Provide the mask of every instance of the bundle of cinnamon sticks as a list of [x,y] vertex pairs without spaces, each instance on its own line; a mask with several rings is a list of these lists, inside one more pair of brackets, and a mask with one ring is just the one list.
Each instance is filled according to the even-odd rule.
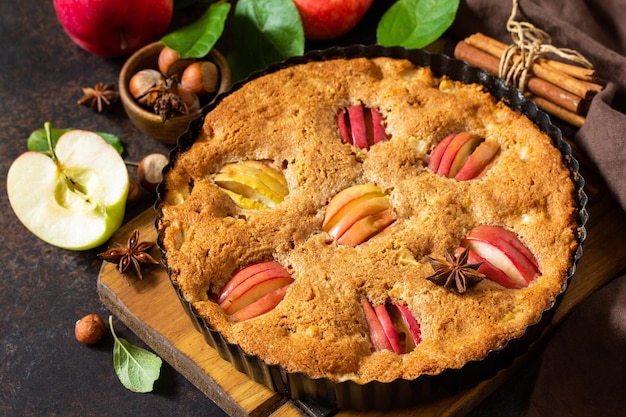
[[[597,76],[595,70],[542,57],[535,61],[530,68],[530,75],[527,81],[525,95],[534,101],[538,107],[547,113],[579,128],[583,125],[592,97],[602,90],[603,86],[597,82]],[[476,33],[457,43],[454,53],[456,58],[482,68],[492,75],[499,76],[501,56],[506,52],[507,45],[480,33]]]

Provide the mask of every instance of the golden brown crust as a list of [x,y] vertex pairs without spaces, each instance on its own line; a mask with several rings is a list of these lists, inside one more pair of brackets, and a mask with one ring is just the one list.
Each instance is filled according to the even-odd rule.
[[[250,82],[226,98],[206,116],[202,133],[191,149],[179,156],[166,176],[166,190],[158,225],[172,278],[194,309],[228,340],[271,364],[281,364],[286,370],[334,380],[385,381],[441,372],[480,358],[524,333],[551,304],[566,280],[576,245],[576,209],[573,183],[560,153],[532,122],[499,103],[477,86],[434,78],[428,68],[417,68],[405,60],[379,58],[317,62],[287,68]],[[527,288],[511,291],[485,279],[462,296],[424,279],[433,272],[424,255],[441,256],[445,249],[454,249],[472,227],[482,224],[500,225],[515,232],[537,257],[542,274]],[[320,228],[329,198],[350,185],[375,182],[389,194],[397,221],[382,235],[354,248],[338,245]],[[253,262],[275,258],[291,271],[295,280],[283,301],[272,311],[257,318],[234,324],[206,294],[218,291],[237,268]],[[243,210],[213,183],[212,177],[224,164],[248,159],[265,160],[285,175],[291,192],[281,204],[271,210]],[[461,182],[437,176],[425,167],[430,153],[441,137],[464,129],[501,144],[497,162],[482,179]],[[387,351],[372,353],[360,300],[365,295],[374,303],[401,302],[409,306],[420,324],[423,341],[413,352],[401,356]],[[344,106],[360,102],[381,112],[392,140],[363,151],[342,142],[336,127],[336,115]]]

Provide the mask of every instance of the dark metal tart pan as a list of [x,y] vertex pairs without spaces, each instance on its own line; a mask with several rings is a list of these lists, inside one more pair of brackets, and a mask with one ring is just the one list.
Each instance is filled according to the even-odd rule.
[[[170,154],[171,163],[194,143],[201,129],[205,115],[218,105],[225,96],[237,90],[247,82],[286,67],[310,62],[337,58],[378,57],[382,56],[408,60],[419,66],[430,67],[435,76],[445,76],[467,84],[474,83],[484,86],[497,101],[502,101],[514,110],[526,116],[550,137],[562,154],[576,188],[578,209],[578,247],[573,257],[567,280],[552,306],[544,312],[538,322],[529,326],[523,336],[511,340],[501,349],[492,351],[480,360],[470,362],[458,369],[448,369],[437,375],[424,375],[412,380],[399,379],[388,383],[374,381],[361,385],[352,381],[335,382],[325,378],[315,379],[301,373],[291,373],[279,366],[266,364],[259,357],[247,354],[237,346],[226,341],[220,333],[208,327],[204,319],[195,314],[191,306],[182,296],[177,286],[173,283],[184,309],[210,346],[216,349],[222,358],[232,363],[234,367],[256,381],[295,401],[306,413],[316,416],[328,415],[339,409],[352,409],[363,410],[401,408],[433,400],[459,392],[492,377],[499,371],[507,367],[535,341],[550,321],[575,271],[577,262],[582,255],[582,244],[586,237],[585,225],[588,219],[586,207],[587,197],[583,189],[584,181],[579,172],[579,164],[573,156],[569,144],[563,140],[561,132],[551,121],[548,115],[538,109],[534,102],[528,99],[517,89],[508,85],[501,79],[490,75],[483,70],[442,54],[432,54],[422,50],[409,50],[398,47],[388,48],[375,45],[356,45],[310,52],[270,66],[264,70],[252,74],[246,79],[236,83],[204,110],[202,116],[192,121]],[[159,199],[155,206],[159,217]],[[160,197],[163,184],[158,189]]]

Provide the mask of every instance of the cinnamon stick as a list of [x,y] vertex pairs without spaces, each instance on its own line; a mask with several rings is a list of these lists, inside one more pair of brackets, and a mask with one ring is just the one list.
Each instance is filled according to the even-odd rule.
[[[592,98],[596,94],[602,90],[602,85],[596,84],[575,78],[568,74],[555,68],[547,63],[551,61],[544,58],[533,63],[531,70],[535,76],[562,88],[587,100]],[[490,54],[491,55],[500,59],[506,50],[507,45],[485,35],[481,33],[477,33],[468,37],[465,41],[469,44]],[[516,63],[522,58],[518,55],[513,58]],[[570,67],[574,67],[573,65],[565,64]]]
[[[571,112],[582,115],[587,108],[587,104],[581,97],[571,93],[551,83],[540,78],[530,76],[527,82],[527,89],[534,95],[545,99]],[[499,76],[499,66],[500,60],[492,55],[468,44],[467,42],[461,41],[456,44],[454,53],[455,57],[465,61],[472,65],[481,67],[492,75]]]
[[588,100],[601,91],[603,87],[600,85],[576,79],[560,71],[553,69],[550,65],[533,64],[532,69],[534,74],[538,77],[557,85],[570,92]]
[[596,82],[598,79],[597,73],[592,69],[578,66],[558,61],[541,58],[539,60],[542,65],[544,64],[550,66],[567,74],[575,78],[586,81],[591,82]]
[[540,97],[532,96],[530,98],[536,103],[537,107],[549,114],[578,128],[582,127],[585,121],[585,117],[567,110],[551,102]]

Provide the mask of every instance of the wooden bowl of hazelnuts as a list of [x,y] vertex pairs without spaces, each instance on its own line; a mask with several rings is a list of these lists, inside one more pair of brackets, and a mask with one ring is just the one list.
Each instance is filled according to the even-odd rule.
[[132,123],[145,134],[161,142],[168,144],[175,144],[179,136],[187,129],[189,122],[201,114],[202,108],[212,102],[217,95],[227,90],[231,84],[231,72],[227,60],[219,51],[213,48],[205,58],[180,59],[177,52],[167,47],[162,42],[153,42],[131,55],[122,67],[119,78],[119,93],[125,111]]

